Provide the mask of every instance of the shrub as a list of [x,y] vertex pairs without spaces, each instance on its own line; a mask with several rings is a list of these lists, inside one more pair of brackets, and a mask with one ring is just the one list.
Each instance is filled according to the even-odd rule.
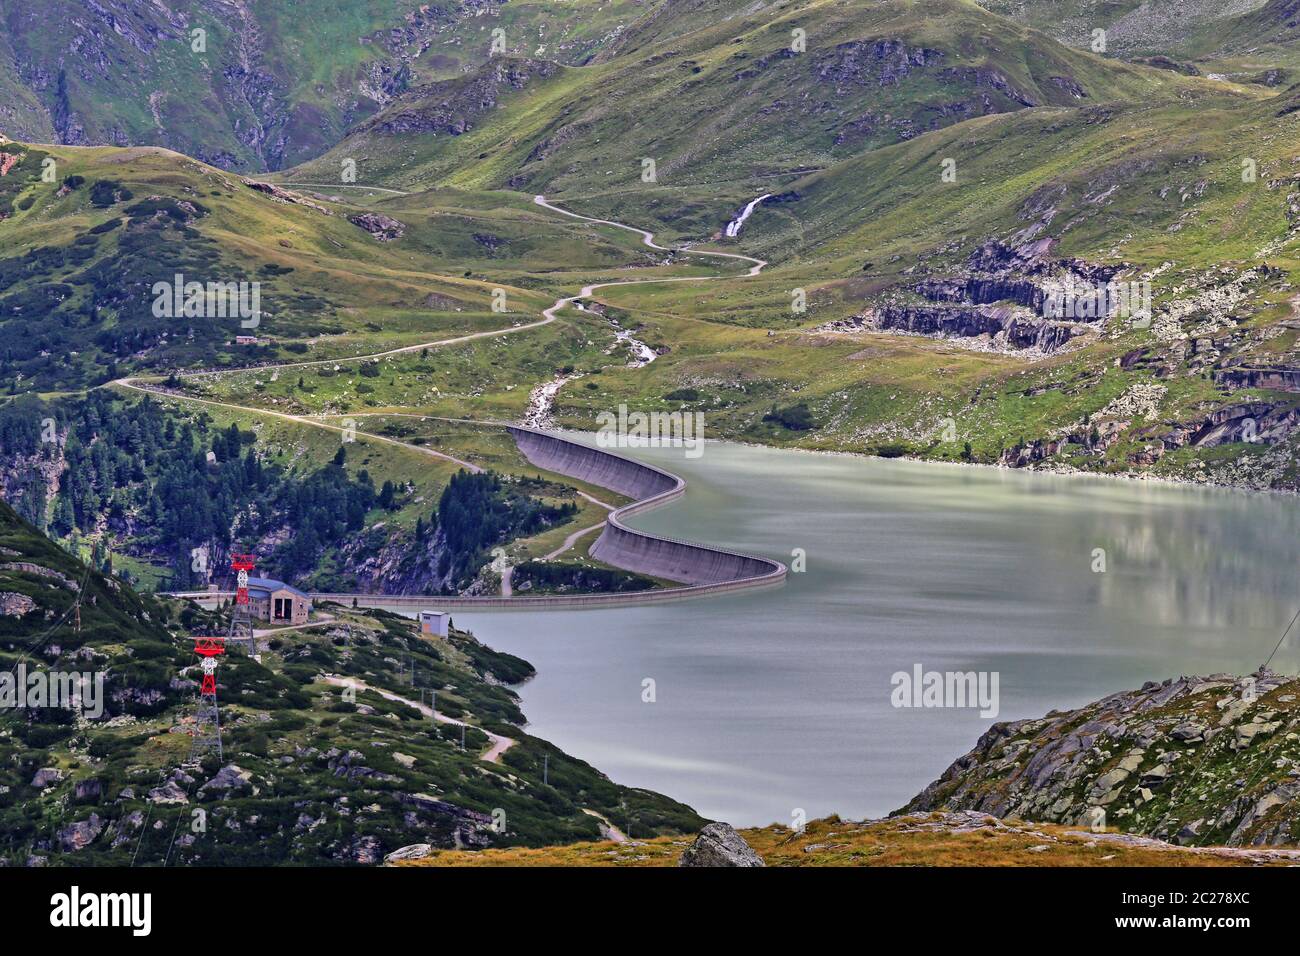
[[763,417],[763,421],[778,424],[790,430],[800,431],[809,430],[815,427],[811,412],[806,403],[800,403],[784,408],[779,408],[774,404],[770,411]]

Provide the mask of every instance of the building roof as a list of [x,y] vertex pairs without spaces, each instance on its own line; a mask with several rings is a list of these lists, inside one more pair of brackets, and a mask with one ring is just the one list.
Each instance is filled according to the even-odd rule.
[[264,591],[268,593],[282,590],[286,590],[306,600],[311,600],[308,594],[279,580],[249,577],[248,582],[249,591]]

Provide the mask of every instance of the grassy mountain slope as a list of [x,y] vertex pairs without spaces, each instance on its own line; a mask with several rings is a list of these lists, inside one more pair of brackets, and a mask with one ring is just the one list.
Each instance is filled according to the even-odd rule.
[[[365,192],[340,189],[327,197],[273,196],[249,187],[237,177],[164,150],[41,148],[11,144],[2,148],[22,159],[0,182],[0,227],[10,253],[0,268],[0,348],[11,389],[34,386],[46,390],[100,383],[128,371],[265,362],[277,357],[333,358],[509,326],[550,303],[543,281],[523,275],[567,264],[623,264],[629,256],[608,243],[591,247],[570,227],[538,216],[520,197],[444,194],[410,205],[394,202],[401,238],[383,242],[352,220],[368,215],[385,216],[383,200],[370,207]],[[255,346],[236,346],[234,336],[247,333],[239,318],[154,316],[154,282],[171,282],[178,272],[191,282],[258,282],[262,312]],[[41,179],[45,159],[54,159],[57,177],[49,184]],[[506,292],[506,313],[493,311],[493,289]]]
[[984,8],[1039,30],[1073,47],[1092,50],[1184,74],[1214,76],[1273,87],[1293,82],[1300,73],[1300,50],[1297,46],[1297,7],[1291,0],[1237,0],[1224,4],[1195,0],[1158,0],[1111,2],[1087,0],[979,0]]
[[[1185,81],[1171,74],[1111,62],[1067,48],[961,0],[828,3],[817,0],[794,0],[758,8],[736,2],[668,5],[652,12],[586,67],[561,68],[532,59],[488,64],[477,77],[414,88],[358,127],[325,157],[302,170],[312,178],[336,176],[343,158],[364,158],[370,182],[514,188],[582,200],[599,212],[660,221],[672,235],[709,235],[718,231],[738,204],[808,170],[974,117],[1034,107],[1175,96]],[[642,181],[646,159],[655,160],[655,182]],[[806,31],[806,49],[797,44],[794,30]]]
[[[779,825],[738,831],[769,867],[945,866],[1130,867],[1294,865],[1294,857],[1282,851],[1206,848],[1186,849],[1117,833],[1096,833],[1064,826],[1006,821],[975,813],[931,813],[877,821],[846,821],[833,817],[809,822],[800,833]],[[675,867],[691,838],[664,837],[616,843],[608,841],[526,849],[436,852],[425,858],[400,862],[397,866],[468,867],[520,866]]]
[[105,0],[92,4],[61,0],[37,6],[18,0],[0,1],[0,91],[12,91],[0,107],[0,129],[13,138],[80,145],[163,145],[226,168],[248,171],[282,168],[319,154],[347,129],[420,79],[454,75],[488,59],[495,29],[504,30],[505,48],[570,60],[586,57],[641,11],[640,4],[602,0],[527,3],[394,0],[273,0],[251,4],[233,0],[181,0],[164,5],[143,0]]
[[[81,719],[59,709],[4,709],[0,739],[0,818],[6,838],[0,853],[7,863],[181,865],[377,863],[385,853],[412,843],[452,846],[538,845],[599,837],[600,825],[589,809],[642,836],[687,832],[702,823],[690,809],[653,793],[619,787],[587,765],[524,733],[516,696],[504,686],[532,675],[527,662],[485,648],[459,630],[446,639],[420,638],[409,620],[380,612],[362,614],[327,607],[335,621],[319,629],[271,635],[259,661],[234,652],[221,660],[218,686],[225,759],[187,768],[197,675],[192,645],[180,630],[221,626],[193,608],[179,614],[80,564],[0,504],[0,655],[7,671],[25,656],[29,672],[53,669],[104,673],[107,709],[101,718]],[[464,750],[459,725],[433,722],[417,706],[433,689],[439,715],[467,722]],[[515,740],[497,764],[480,759],[489,744],[484,729]],[[70,612],[80,595],[81,630]]]
[[1193,0],[1189,3],[1178,0],[1104,0],[979,0],[982,7],[1043,31],[1072,46],[1090,49],[1095,41],[1094,30],[1105,30],[1105,52],[1127,56],[1186,54],[1200,34],[1231,29],[1233,19],[1252,12],[1265,5],[1265,0],[1235,0],[1226,4]]
[[[1294,419],[1295,385],[1250,370],[1295,368],[1296,172],[1289,137],[1296,91],[1271,94],[1205,86],[1174,104],[1044,109],[980,118],[853,158],[795,181],[781,197],[758,208],[741,236],[740,249],[775,261],[762,276],[729,285],[607,291],[602,297],[645,325],[648,335],[676,343],[672,353],[637,373],[605,375],[596,390],[564,390],[559,397],[564,420],[576,426],[623,400],[639,407],[676,408],[670,397],[687,388],[719,433],[804,446],[1019,463],[1015,449],[1037,442],[1048,464],[1291,487],[1296,483],[1295,436],[1290,425],[1254,444],[1235,432],[1192,448],[1170,436],[1182,427],[1196,434],[1218,415],[1242,425],[1248,417]],[[931,339],[871,333],[851,320],[892,301],[925,301],[913,291],[928,281],[972,276],[971,257],[991,239],[1015,245],[1052,238],[1051,257],[1075,257],[1117,270],[1122,279],[1149,277],[1155,313],[1149,329],[1119,318],[1086,344],[1046,356],[978,351]],[[774,404],[808,404],[815,428],[792,430],[761,421]],[[955,160],[956,183],[940,179],[944,157]],[[796,288],[807,294],[807,312],[790,307]],[[1141,393],[1157,398],[1149,410],[1134,414]],[[824,334],[831,323],[847,323],[841,334]]]

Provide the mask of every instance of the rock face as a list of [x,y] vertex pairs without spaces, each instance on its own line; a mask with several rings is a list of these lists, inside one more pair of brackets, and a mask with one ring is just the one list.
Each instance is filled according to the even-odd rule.
[[73,852],[81,850],[95,840],[104,829],[104,821],[93,812],[87,820],[76,822],[58,831],[57,836],[61,848],[66,852]]
[[383,858],[383,847],[379,839],[371,835],[361,835],[353,838],[335,854],[335,858],[344,861],[364,865],[373,865],[379,863]]
[[0,616],[16,616],[20,617],[28,613],[36,608],[36,604],[30,597],[14,592],[0,592]]
[[384,858],[384,865],[393,865],[401,861],[427,858],[434,851],[429,843],[420,843],[402,847],[387,854]]
[[1001,817],[1116,829],[1191,845],[1261,846],[1300,843],[1300,680],[1262,671],[1250,676],[1181,677],[1116,694],[1083,708],[1038,719],[995,724],[973,748],[899,812],[974,810]]
[[942,51],[909,45],[902,40],[886,38],[877,40],[856,40],[838,44],[816,64],[816,76],[820,83],[833,86],[837,94],[844,95],[852,86],[894,86],[910,74],[942,62],[944,55]]
[[[991,350],[1017,352],[1032,350],[1044,354],[1055,353],[1077,337],[1098,330],[1118,307],[1105,290],[1117,269],[1077,260],[1050,257],[1052,241],[1025,236],[1018,245],[989,240],[970,254],[963,269],[953,275],[920,279],[902,299],[884,303],[864,318],[881,330],[936,336]],[[1079,298],[1070,298],[1068,317],[1061,289],[1077,287],[1086,291]]]
[[406,228],[404,223],[379,213],[368,212],[349,217],[349,222],[367,231],[379,242],[390,242],[403,236]]
[[758,855],[730,825],[723,823],[711,823],[704,828],[693,843],[681,856],[678,866],[689,867],[764,867],[764,862]]
[[1260,388],[1293,392],[1300,392],[1300,366],[1290,365],[1262,366],[1242,366],[1219,369],[1214,374],[1215,383],[1232,388]]
[[554,62],[521,58],[501,58],[469,76],[435,82],[406,92],[363,126],[363,130],[385,136],[404,136],[424,134],[461,135],[475,127],[480,118],[496,108],[502,96],[554,75],[561,68]]

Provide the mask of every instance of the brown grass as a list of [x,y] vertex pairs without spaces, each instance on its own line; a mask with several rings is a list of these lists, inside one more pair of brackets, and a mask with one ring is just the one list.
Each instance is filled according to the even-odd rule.
[[[1107,867],[1283,865],[1288,861],[1249,856],[1242,852],[1215,848],[1191,850],[1159,844],[1135,844],[1113,834],[1091,834],[1071,827],[1010,821],[968,830],[954,828],[938,814],[852,824],[833,817],[809,823],[801,835],[781,825],[740,831],[769,866],[851,866],[910,867],[1070,866]],[[554,867],[621,866],[674,866],[691,840],[681,836],[619,844],[608,841],[532,849],[519,848],[479,851],[440,851],[424,859],[398,865],[453,867],[476,866]]]

